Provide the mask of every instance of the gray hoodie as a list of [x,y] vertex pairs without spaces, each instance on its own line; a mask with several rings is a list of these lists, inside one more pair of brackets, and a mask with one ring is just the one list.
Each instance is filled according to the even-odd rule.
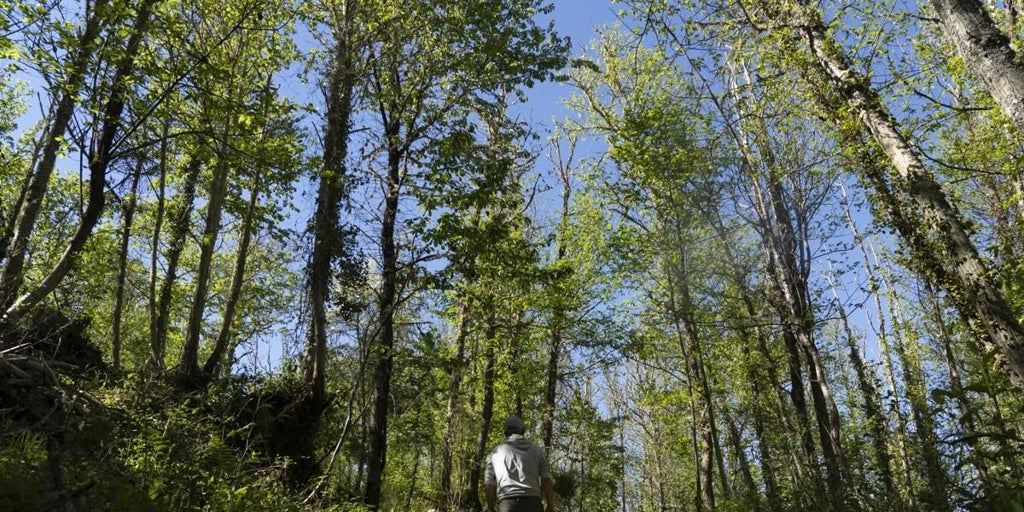
[[485,484],[496,484],[498,501],[511,497],[533,496],[542,497],[540,480],[551,477],[546,458],[542,449],[519,434],[513,434],[492,450],[487,460],[485,476]]

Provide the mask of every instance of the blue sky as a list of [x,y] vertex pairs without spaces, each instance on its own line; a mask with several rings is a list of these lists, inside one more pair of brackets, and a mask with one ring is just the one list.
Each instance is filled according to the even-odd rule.
[[[552,0],[555,9],[552,14],[556,30],[560,35],[570,37],[572,42],[572,55],[576,57],[580,56],[596,36],[598,27],[616,21],[616,8],[610,0]],[[556,83],[540,84],[529,91],[529,103],[523,107],[523,114],[541,130],[550,129],[552,117],[562,117],[565,112],[561,101],[573,93],[568,85]]]

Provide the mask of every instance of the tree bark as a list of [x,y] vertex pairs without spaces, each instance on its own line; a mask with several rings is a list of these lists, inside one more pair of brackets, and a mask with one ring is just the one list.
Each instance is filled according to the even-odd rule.
[[[552,448],[555,417],[560,359],[563,346],[563,330],[566,311],[564,306],[563,297],[554,297],[554,308],[551,314],[551,322],[549,334],[549,355],[546,371],[546,379],[541,426],[541,439],[545,450],[550,453]],[[558,171],[561,181],[561,207],[559,225],[559,231],[556,235],[556,254],[555,265],[561,266],[565,261],[567,250],[565,238],[570,224],[570,211],[572,191],[571,180],[571,155],[570,162],[560,165]],[[564,283],[557,283],[555,290],[564,289]]]
[[[205,317],[206,304],[212,271],[213,257],[216,251],[216,243],[222,227],[223,206],[226,199],[228,178],[231,170],[226,149],[222,148],[219,155],[209,193],[205,224],[200,240],[200,256],[197,271],[194,280],[195,284],[179,366],[184,377],[190,382],[198,383],[200,376],[198,351]],[[226,146],[226,142],[221,143]]]
[[[768,230],[768,242],[773,253],[776,286],[783,300],[779,304],[785,331],[789,327],[804,352],[821,445],[825,459],[834,506],[838,510],[844,509],[845,492],[843,488],[845,459],[841,443],[839,415],[833,399],[824,366],[821,360],[814,334],[814,315],[810,303],[807,280],[810,264],[805,252],[806,240],[799,239],[780,179],[772,173],[771,182],[768,186],[769,197],[775,225]],[[769,167],[774,167],[774,156],[768,157]]]
[[[801,277],[802,271],[797,262],[798,249],[789,211],[782,201],[783,195],[777,177],[770,171],[768,194],[755,175],[749,176],[772,293],[771,302],[782,323],[781,333],[787,352],[791,385],[790,394],[800,422],[804,452],[814,474],[817,460],[802,376],[803,361],[806,361],[816,422],[826,466],[829,495],[833,500],[840,499],[842,479],[837,454],[838,429],[832,434],[830,416],[817,380],[823,377],[811,348],[814,344],[812,332],[813,321],[806,307],[806,284]],[[812,485],[820,486],[818,475],[812,474]],[[767,162],[770,170],[774,164],[774,159],[769,154]],[[814,499],[821,499],[823,495],[819,488]]]
[[494,409],[496,353],[494,347],[497,342],[496,336],[497,330],[497,320],[492,308],[491,313],[488,317],[485,341],[485,365],[483,375],[483,397],[481,413],[481,424],[476,446],[474,457],[468,467],[466,479],[468,486],[466,497],[470,510],[477,512],[482,510],[479,492],[488,450],[488,440],[490,435]]
[[[714,414],[709,387],[704,370],[700,337],[693,314],[694,310],[685,264],[681,261],[664,261],[664,270],[668,283],[668,315],[674,330],[675,336],[686,365],[686,372],[694,424],[697,436],[698,474],[697,485],[698,509],[710,511],[715,509],[714,480],[716,435],[714,421]],[[678,248],[684,247],[679,225],[669,228],[676,238],[669,243]],[[678,249],[674,258],[684,259],[683,249]]]
[[381,291],[379,299],[379,340],[373,351],[374,365],[374,400],[372,405],[368,437],[368,457],[365,502],[373,512],[379,509],[383,487],[384,470],[386,465],[388,418],[392,374],[394,362],[394,344],[395,340],[394,321],[397,304],[398,258],[395,230],[401,190],[403,153],[397,142],[400,132],[399,118],[384,114],[385,138],[389,145],[387,149],[387,176],[385,186],[385,197],[380,239],[381,247]]
[[468,363],[465,357],[466,342],[470,327],[468,298],[464,298],[460,308],[460,317],[459,326],[456,336],[456,353],[454,358],[451,362],[451,378],[443,427],[442,450],[442,464],[440,478],[441,495],[437,505],[444,510],[448,510],[457,505],[458,500],[454,499],[452,480],[455,438],[455,428],[458,404],[460,399],[463,369]]
[[[891,458],[888,447],[888,435],[885,415],[878,402],[879,398],[878,384],[875,377],[866,366],[857,343],[856,338],[850,325],[849,317],[835,286],[831,283],[837,306],[837,311],[845,333],[849,354],[863,402],[862,409],[870,428],[870,435],[875,457],[875,463],[883,486],[884,494],[889,499],[896,499],[898,495],[893,481]],[[847,212],[848,219],[855,234],[854,236],[859,242],[859,237],[856,233],[852,220]],[[898,510],[899,506],[892,507]]]
[[[947,37],[957,48],[968,70],[983,82],[995,101],[1002,111],[1020,131],[1024,133],[1024,65],[1013,48],[1010,39],[1002,32],[979,0],[931,0],[930,3],[935,10]],[[1011,23],[1015,23],[1014,11],[1008,2]]]
[[[155,302],[155,307],[152,313],[150,326],[152,361],[157,368],[163,368],[165,356],[168,326],[174,286],[177,280],[177,273],[181,256],[185,248],[185,243],[189,233],[196,189],[200,172],[202,168],[202,161],[194,154],[185,169],[185,178],[178,197],[179,202],[170,214],[170,237],[166,257],[166,270],[161,286],[159,298]],[[155,289],[157,260],[159,232],[155,232],[152,264],[151,289]]]
[[936,328],[936,338],[942,350],[943,360],[945,364],[950,384],[950,391],[956,401],[959,411],[956,415],[962,432],[968,436],[968,445],[971,450],[969,459],[979,475],[981,482],[982,495],[988,495],[992,490],[991,481],[989,475],[989,464],[984,460],[979,451],[984,449],[979,445],[977,438],[968,435],[977,431],[975,416],[978,407],[971,403],[964,389],[960,371],[946,324],[943,309],[938,295],[929,283],[925,283],[925,298],[930,306]]
[[[942,464],[941,455],[938,446],[938,438],[935,432],[935,422],[929,404],[918,347],[913,339],[908,341],[901,330],[894,329],[894,338],[897,354],[901,361],[902,378],[916,428],[915,433],[920,451],[927,484],[920,497],[920,501],[930,510],[949,510],[949,499],[946,491],[949,486],[948,476]],[[889,303],[892,310],[891,316],[898,327],[907,325],[891,282],[887,279],[886,288],[890,298]]]
[[743,482],[744,488],[743,494],[747,497],[747,502],[753,502],[753,506],[749,509],[755,511],[762,511],[759,488],[754,480],[750,462],[745,449],[740,430],[736,423],[727,411],[724,416],[724,420],[727,426],[729,444],[731,448],[734,465],[738,467]]
[[166,196],[167,192],[168,154],[170,122],[165,121],[162,128],[162,136],[160,142],[160,150],[156,204],[154,215],[154,225],[150,242],[150,252],[147,303],[147,308],[149,320],[150,352],[149,363],[156,368],[163,368],[164,364],[163,349],[157,336],[156,330],[159,323],[159,310],[157,289],[159,261],[159,242],[162,236],[167,207]]

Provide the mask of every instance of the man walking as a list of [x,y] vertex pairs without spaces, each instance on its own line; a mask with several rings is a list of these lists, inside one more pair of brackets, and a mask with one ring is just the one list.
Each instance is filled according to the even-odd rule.
[[553,486],[546,457],[542,449],[524,438],[525,424],[517,416],[511,416],[506,421],[504,427],[505,441],[493,449],[487,460],[485,478],[485,489],[488,512],[543,512],[541,501],[542,493],[547,503],[546,512],[554,512],[553,493]]

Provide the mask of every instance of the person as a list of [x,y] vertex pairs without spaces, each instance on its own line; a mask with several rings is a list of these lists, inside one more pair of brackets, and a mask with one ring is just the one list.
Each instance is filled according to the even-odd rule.
[[546,512],[554,512],[553,485],[546,457],[542,448],[524,438],[525,426],[522,420],[515,416],[510,416],[504,424],[505,441],[494,448],[487,459],[485,474],[485,489],[488,512],[495,512],[495,503],[499,512],[542,512],[541,496],[546,500]]

